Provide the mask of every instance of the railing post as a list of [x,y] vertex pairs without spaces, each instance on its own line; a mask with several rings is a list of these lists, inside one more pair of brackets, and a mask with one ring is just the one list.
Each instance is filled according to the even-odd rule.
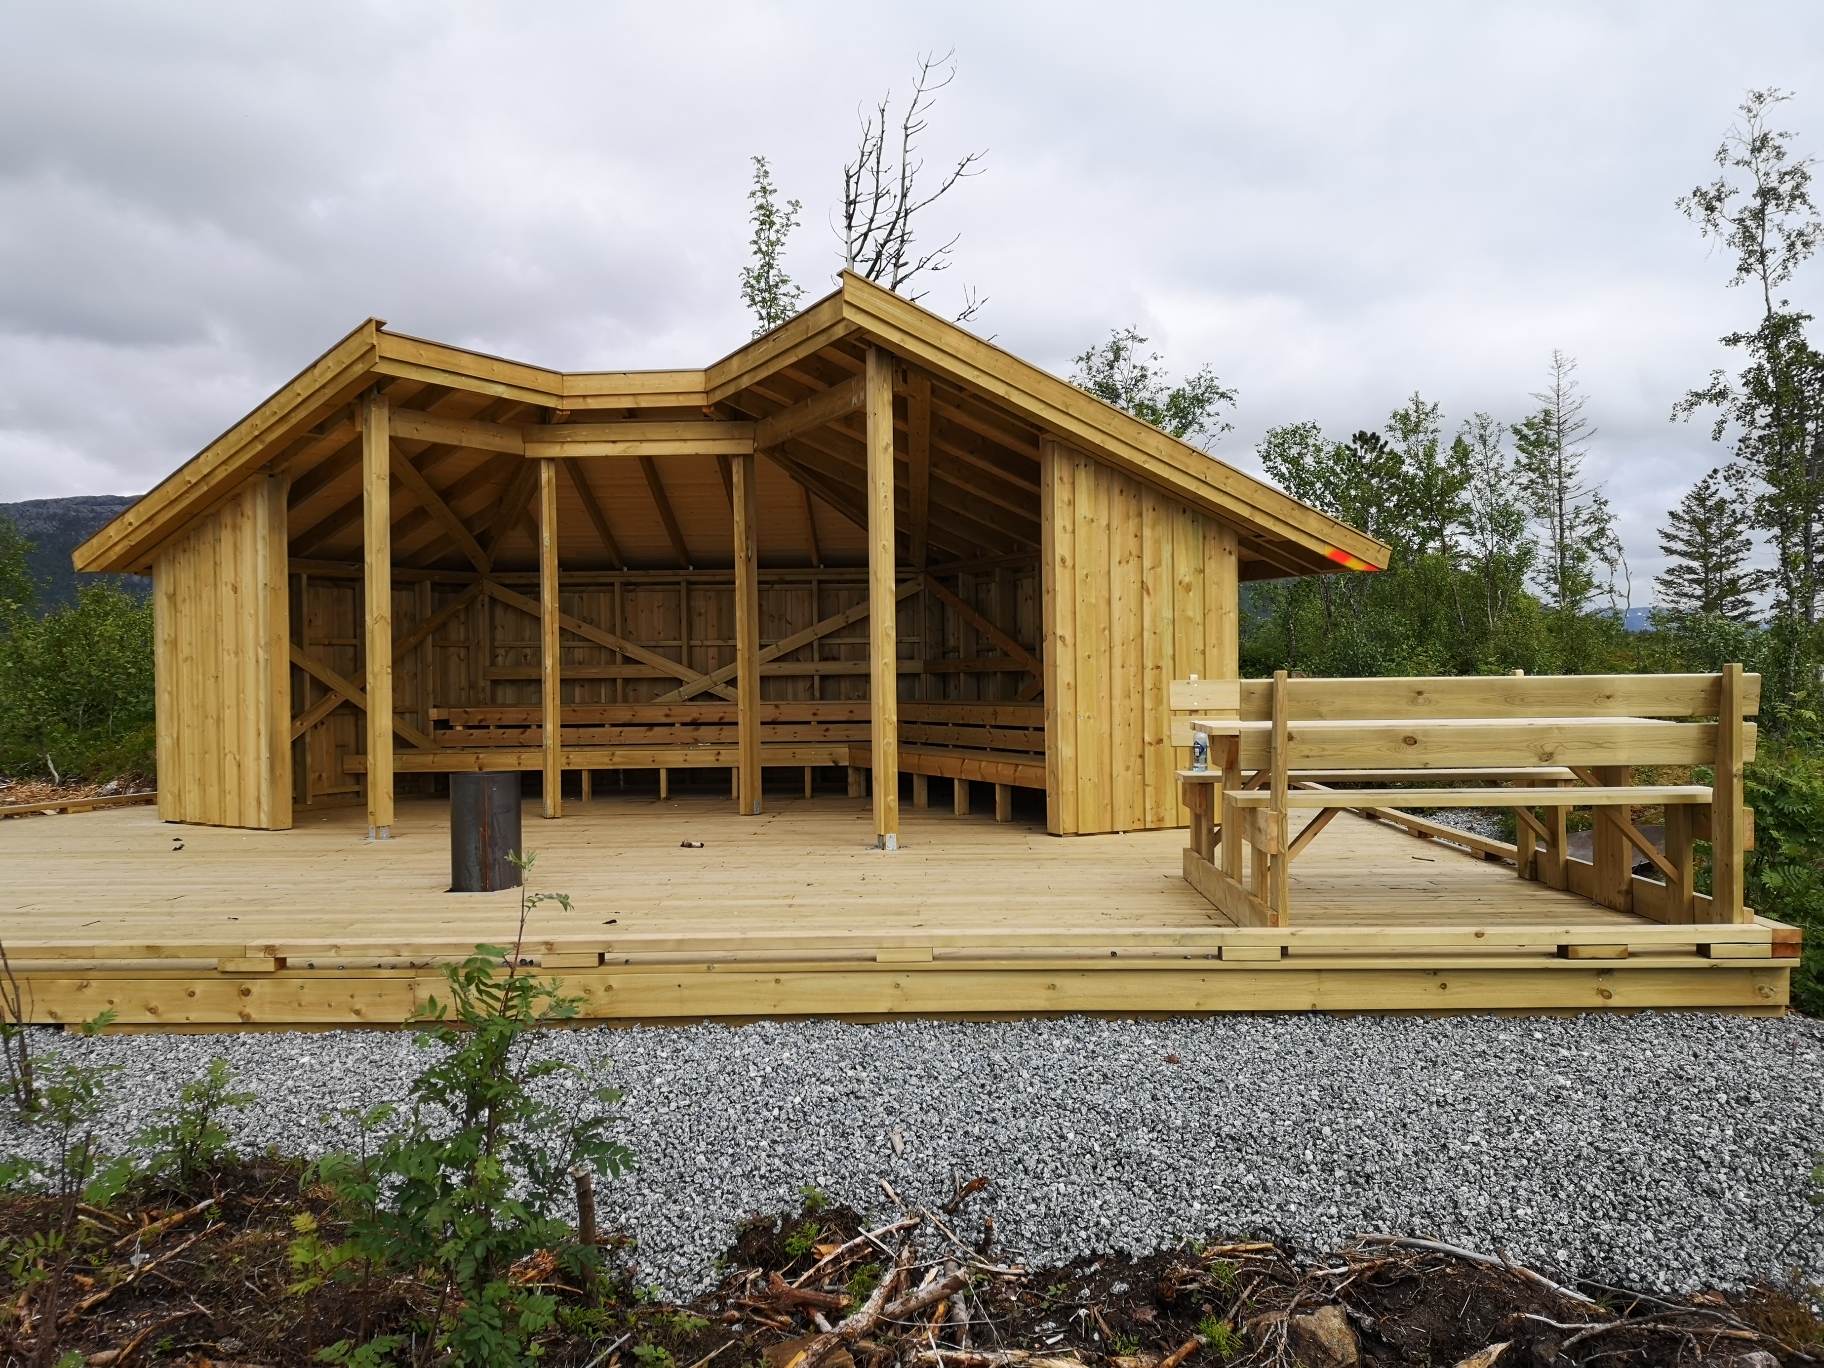
[[1288,738],[1289,688],[1287,671],[1278,669],[1273,676],[1272,706],[1270,801],[1265,828],[1268,857],[1268,886],[1266,898],[1275,927],[1287,925],[1289,921],[1290,838],[1287,805],[1289,785]]
[[1720,681],[1713,785],[1712,832],[1713,889],[1710,920],[1718,922],[1745,922],[1743,854],[1745,835],[1743,792],[1744,737],[1743,714],[1743,670],[1739,663],[1725,664]]

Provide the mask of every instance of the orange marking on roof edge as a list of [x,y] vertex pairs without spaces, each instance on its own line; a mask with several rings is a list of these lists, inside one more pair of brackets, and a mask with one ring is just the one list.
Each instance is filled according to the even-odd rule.
[[1350,570],[1376,572],[1383,568],[1369,563],[1339,548],[1328,547],[1324,550],[1326,557]]

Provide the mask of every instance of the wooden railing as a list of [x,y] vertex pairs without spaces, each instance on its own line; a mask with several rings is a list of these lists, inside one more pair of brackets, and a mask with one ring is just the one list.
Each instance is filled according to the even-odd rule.
[[[1372,679],[1292,679],[1174,682],[1172,708],[1197,713],[1189,728],[1210,738],[1209,770],[1179,772],[1193,824],[1185,876],[1238,924],[1281,927],[1290,923],[1290,866],[1339,812],[1393,813],[1410,808],[1510,808],[1516,815],[1518,838],[1511,849],[1519,876],[1581,894],[1604,906],[1672,923],[1750,921],[1742,896],[1743,853],[1751,838],[1751,816],[1742,801],[1742,767],[1754,755],[1760,679],[1732,665],[1715,675],[1562,676]],[[1636,785],[1633,771],[1646,767],[1713,767],[1713,784]],[[1576,807],[1590,807],[1594,824],[1591,862],[1570,858],[1565,814]],[[1632,807],[1662,806],[1666,816],[1663,854],[1633,823]],[[1693,883],[1693,842],[1711,843],[1712,893],[1700,894]],[[1633,875],[1637,857],[1651,865],[1657,880]],[[1302,809],[1315,815],[1296,832],[1291,817]],[[1486,853],[1508,848],[1481,840]]]

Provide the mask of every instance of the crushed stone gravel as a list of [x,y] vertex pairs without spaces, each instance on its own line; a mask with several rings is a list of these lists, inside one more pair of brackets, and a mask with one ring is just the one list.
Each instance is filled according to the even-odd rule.
[[[1559,1274],[1643,1289],[1687,1291],[1802,1273],[1824,1278],[1824,1222],[1806,1201],[1807,1178],[1824,1144],[1824,1023],[1796,1016],[1756,1019],[1696,1012],[1567,1018],[1246,1016],[1157,1020],[1054,1019],[983,1023],[906,1020],[864,1026],[822,1021],[542,1032],[535,1048],[581,1064],[603,1064],[607,1081],[624,1091],[620,1137],[639,1157],[634,1173],[600,1187],[603,1224],[634,1234],[643,1278],[674,1297],[705,1290],[743,1215],[796,1210],[804,1184],[864,1212],[887,1212],[876,1179],[886,1177],[908,1202],[941,1202],[957,1179],[992,1178],[961,1223],[972,1239],[992,1214],[1000,1250],[1047,1263],[1114,1251],[1143,1255],[1189,1236],[1267,1234],[1321,1250],[1365,1231],[1421,1234],[1512,1257]],[[45,1035],[46,1048],[122,1066],[101,1133],[119,1146],[219,1054],[260,1102],[229,1120],[240,1146],[311,1155],[351,1143],[349,1125],[327,1113],[401,1098],[424,1057],[408,1032],[332,1032],[200,1036],[126,1035],[89,1039]],[[0,1117],[0,1151],[40,1154],[46,1137],[9,1114]]]

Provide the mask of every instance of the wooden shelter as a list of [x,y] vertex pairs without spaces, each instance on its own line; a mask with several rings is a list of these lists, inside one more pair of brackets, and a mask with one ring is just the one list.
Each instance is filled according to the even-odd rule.
[[[371,836],[389,835],[396,791],[442,771],[506,768],[541,772],[544,816],[560,815],[564,774],[651,769],[728,768],[741,813],[759,811],[762,770],[848,768],[852,792],[864,773],[908,775],[921,804],[931,775],[950,779],[960,807],[972,782],[993,785],[1003,815],[1015,786],[1045,791],[1048,830],[1060,835],[1182,826],[1183,720],[1174,736],[1168,681],[1236,677],[1240,581],[1380,567],[1386,547],[859,277],[846,273],[835,293],[706,369],[565,374],[391,333],[370,319],[76,551],[78,570],[149,572],[156,587],[160,817],[172,821],[269,829],[289,827],[295,809],[364,797]],[[897,843],[899,783],[873,783],[876,837]]]
[[[200,824],[177,839],[143,808],[0,822],[0,932],[35,1021],[77,1023],[108,1009],[129,1027],[400,1024],[442,988],[438,964],[513,934],[516,893],[449,895],[448,805],[431,800],[440,773],[506,768],[538,773],[546,825],[531,836],[541,882],[574,900],[536,907],[520,951],[563,977],[587,1016],[609,1019],[1070,1011],[1786,1008],[1800,936],[1745,905],[1742,765],[1753,757],[1759,680],[1751,675],[1243,681],[1237,678],[1239,583],[1385,565],[1379,544],[853,275],[806,312],[704,370],[564,374],[400,336],[370,320],[77,551],[78,569],[150,572],[156,586],[160,819]],[[1453,807],[1511,809],[1518,840],[1468,833],[1419,813]],[[665,794],[678,769],[730,775],[735,803]],[[993,786],[995,821],[967,819],[973,785]],[[1210,737],[1210,769],[1186,764],[1196,731]],[[1592,825],[1587,859],[1571,837],[1571,811]]]

